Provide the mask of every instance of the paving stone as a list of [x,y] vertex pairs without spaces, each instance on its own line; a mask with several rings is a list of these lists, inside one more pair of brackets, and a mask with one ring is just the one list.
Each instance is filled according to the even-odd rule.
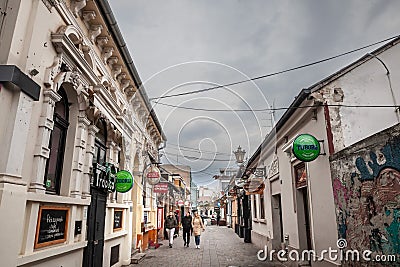
[[182,234],[174,240],[173,248],[169,248],[167,239],[161,242],[164,244],[157,249],[146,251],[146,257],[138,264],[131,264],[130,267],[141,266],[151,267],[168,266],[179,267],[177,266],[210,267],[216,266],[221,267],[236,266],[240,267],[259,266],[285,266],[279,262],[262,262],[257,259],[257,255],[258,249],[252,243],[246,243],[236,235],[231,228],[214,226],[207,226],[206,230],[201,236],[201,249],[195,249],[194,237],[191,237],[189,248],[183,246]]

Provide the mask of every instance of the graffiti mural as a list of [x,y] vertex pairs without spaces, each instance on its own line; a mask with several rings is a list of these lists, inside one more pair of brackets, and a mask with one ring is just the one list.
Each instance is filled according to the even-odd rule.
[[347,239],[348,248],[362,250],[368,249],[378,254],[400,254],[400,138],[398,128],[394,127],[391,129],[362,141],[332,157],[331,161],[332,181],[338,229],[338,237]]

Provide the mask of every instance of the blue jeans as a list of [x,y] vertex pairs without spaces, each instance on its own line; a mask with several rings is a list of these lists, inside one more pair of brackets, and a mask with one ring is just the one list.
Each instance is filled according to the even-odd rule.
[[200,245],[200,235],[196,236],[195,237],[195,243],[196,245]]

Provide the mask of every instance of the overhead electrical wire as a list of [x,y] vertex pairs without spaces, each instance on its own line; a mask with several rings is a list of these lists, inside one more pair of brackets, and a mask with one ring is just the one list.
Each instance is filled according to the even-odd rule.
[[168,142],[167,145],[168,145],[167,148],[171,148],[172,147],[168,147],[171,145],[173,146],[172,148],[175,149],[179,149],[188,151],[192,152],[196,152],[208,154],[222,154],[230,156],[232,155],[232,153],[216,152],[208,150],[201,150],[197,148],[195,148],[179,145]]
[[165,154],[168,155],[175,157],[178,156],[189,159],[196,160],[214,161],[227,161],[225,162],[233,161],[233,159],[219,159],[203,158],[199,157],[191,156],[180,154],[176,154],[170,153],[165,151]]
[[215,86],[203,89],[174,94],[166,95],[157,97],[149,98],[150,101],[161,100],[159,99],[169,98],[187,95],[193,94],[200,93],[230,86],[241,84],[247,82],[274,76],[288,72],[308,67],[328,61],[354,53],[376,45],[386,42],[399,37],[400,35],[394,36],[371,44],[358,48],[330,57],[316,61],[287,69],[271,73],[256,77],[239,81],[226,84],[222,85]]
[[335,107],[358,108],[399,108],[400,106],[400,105],[354,105],[332,104],[310,105],[301,106],[297,107],[282,107],[274,108],[252,109],[211,109],[199,108],[180,106],[158,102],[158,104],[170,107],[181,109],[199,111],[222,112],[256,112],[275,111],[292,109],[296,109],[309,108],[322,106]]

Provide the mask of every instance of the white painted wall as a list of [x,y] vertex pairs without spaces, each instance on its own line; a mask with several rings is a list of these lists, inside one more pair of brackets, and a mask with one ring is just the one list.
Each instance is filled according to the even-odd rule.
[[[336,102],[331,100],[328,102],[333,104],[354,105],[390,105],[400,104],[400,45],[397,45],[376,56],[382,60],[390,72],[389,76],[384,66],[377,58],[373,58],[323,88],[330,96],[335,88],[343,89],[343,102]],[[377,133],[394,125],[400,122],[399,112],[395,113],[395,108],[352,108],[340,107],[337,114],[337,108],[330,108],[331,120],[333,127],[334,142],[336,152],[357,142],[362,140],[371,135]],[[340,125],[340,128],[334,127],[336,125]]]

